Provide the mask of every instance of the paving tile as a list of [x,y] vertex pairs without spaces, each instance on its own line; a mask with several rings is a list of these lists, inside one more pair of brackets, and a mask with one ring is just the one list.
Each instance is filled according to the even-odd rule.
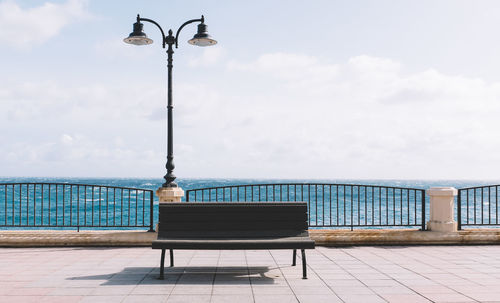
[[220,295],[237,294],[252,295],[252,289],[250,286],[234,285],[229,286],[219,285],[214,285],[212,292],[213,295]]
[[335,279],[331,280],[330,279],[326,279],[325,278],[324,283],[330,286],[339,287],[365,287],[365,286],[361,281],[357,280],[339,280]]
[[98,287],[106,283],[108,281],[102,280],[104,281],[98,280],[67,280],[66,282],[61,285],[61,287],[86,287],[84,288],[93,287]]
[[243,295],[241,294],[233,294],[229,295],[227,294],[223,295],[219,294],[213,294],[210,301],[212,303],[232,303],[236,302],[241,303],[253,303],[254,301],[252,294]]
[[254,297],[255,303],[271,303],[269,302],[276,303],[295,303],[299,302],[295,296],[293,295],[282,295],[278,294],[268,295],[259,295],[255,294]]
[[498,292],[491,292],[471,293],[467,293],[466,295],[471,298],[482,302],[500,302],[500,291],[496,291]]
[[185,294],[181,295],[172,294],[167,298],[166,302],[171,303],[206,303],[210,302],[211,295],[186,295]]
[[451,302],[455,303],[464,302],[475,302],[475,300],[471,298],[458,293],[448,293],[444,294],[440,293],[433,293],[429,294],[424,294],[425,297],[434,302]]
[[167,295],[171,293],[174,287],[175,286],[169,285],[137,285],[130,293],[130,295]]
[[125,298],[125,296],[86,296],[79,302],[82,303],[117,303],[122,302]]
[[416,294],[416,292],[409,288],[402,286],[387,286],[389,287],[383,286],[376,286],[374,287],[370,287],[370,291],[371,290],[375,293],[380,295],[383,294],[407,294],[411,295],[412,294]]
[[24,296],[42,296],[47,294],[54,290],[53,288],[37,288],[24,287],[20,288],[15,288],[11,289],[8,293],[8,295],[10,295],[17,296],[15,295]]
[[198,285],[194,286],[180,285],[178,285],[173,288],[171,295],[210,295],[212,292],[212,286],[203,285],[201,286]]
[[500,279],[472,279],[477,283],[486,286],[496,286],[500,285]]
[[453,294],[457,293],[456,291],[443,285],[417,285],[409,287],[415,291],[415,292],[425,294],[435,294],[433,293],[440,294]]
[[292,287],[294,294],[311,295],[315,294],[320,295],[326,295],[333,294],[332,290],[329,287],[325,286],[315,287],[317,286],[294,286],[296,287]]
[[381,298],[382,297],[386,300],[391,303],[399,303],[403,302],[408,303],[426,303],[433,302],[417,294],[381,294]]
[[396,280],[378,279],[372,279],[366,280],[362,279],[364,280],[360,280],[361,283],[369,287],[375,286],[392,287],[396,287],[401,286],[403,285]]
[[252,290],[255,295],[266,295],[270,294],[285,295],[292,295],[293,293],[291,289],[287,286],[278,286],[256,285],[252,285]]
[[330,286],[334,293],[339,294],[351,294],[370,295],[375,295],[375,293],[369,288],[364,286],[362,287],[355,287],[335,286]]
[[416,279],[400,279],[396,278],[396,280],[402,284],[407,286],[408,287],[416,286],[431,285],[441,285],[437,282],[429,279],[422,279],[424,278]]
[[43,296],[45,297],[41,298],[39,302],[44,303],[74,303],[81,302],[81,300],[85,297],[81,296]]
[[104,296],[113,295],[127,295],[133,291],[134,287],[132,286],[101,286],[103,287],[98,287],[93,290],[90,294],[90,295],[95,296],[106,295]]
[[117,274],[113,275],[108,279],[111,280],[134,280],[139,281],[145,278],[145,274],[131,274],[125,273],[123,274]]
[[62,288],[57,288],[48,293],[48,295],[53,296],[83,296],[88,295],[96,289],[94,288],[66,288],[60,287]]
[[0,302],[19,303],[33,303],[40,302],[43,298],[43,296],[0,296]]
[[332,295],[303,295],[297,294],[297,298],[300,303],[332,303],[343,302],[337,296],[330,294]]
[[122,303],[159,303],[166,302],[168,295],[130,295],[126,297],[125,297]]
[[341,300],[346,303],[368,303],[366,302],[375,303],[380,303],[385,302],[387,301],[375,294],[340,294],[338,295]]

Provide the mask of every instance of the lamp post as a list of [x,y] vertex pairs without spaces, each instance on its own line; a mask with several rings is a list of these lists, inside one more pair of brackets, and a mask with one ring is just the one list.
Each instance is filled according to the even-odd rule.
[[194,19],[187,21],[181,25],[174,36],[171,28],[168,32],[168,35],[165,35],[163,30],[159,24],[153,20],[145,18],[141,18],[138,13],[136,23],[133,24],[133,32],[126,38],[123,41],[130,44],[139,45],[148,45],[153,43],[153,40],[147,37],[147,36],[143,31],[143,24],[141,21],[149,22],[157,26],[161,33],[162,37],[162,47],[167,49],[167,56],[168,54],[167,64],[168,74],[167,107],[168,116],[167,121],[167,161],[166,166],[167,172],[164,177],[165,181],[162,186],[162,188],[175,188],[178,186],[174,181],[176,177],[173,172],[175,167],[173,159],[173,117],[172,86],[173,48],[173,44],[178,49],[178,40],[181,30],[187,25],[192,23],[199,22],[198,27],[198,31],[188,43],[199,46],[209,46],[214,45],[218,42],[210,37],[207,31],[207,27],[204,22],[204,16],[202,15],[200,19]]

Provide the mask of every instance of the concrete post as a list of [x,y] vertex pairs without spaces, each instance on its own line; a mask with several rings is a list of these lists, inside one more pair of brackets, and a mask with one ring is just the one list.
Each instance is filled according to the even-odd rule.
[[159,198],[159,203],[176,202],[181,202],[181,200],[184,195],[184,191],[179,187],[160,187],[156,192],[156,193]]
[[427,222],[427,229],[432,231],[445,232],[457,232],[457,223],[454,219],[453,212],[454,198],[457,194],[457,189],[452,187],[435,187],[427,190],[427,193],[430,197],[430,221]]

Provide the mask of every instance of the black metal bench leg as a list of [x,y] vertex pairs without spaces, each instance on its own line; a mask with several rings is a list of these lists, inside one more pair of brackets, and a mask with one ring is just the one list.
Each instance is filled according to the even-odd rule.
[[303,275],[303,279],[307,279],[307,267],[306,262],[305,249],[301,249],[302,261]]
[[173,267],[174,265],[174,258],[173,249],[170,249],[170,267]]
[[160,273],[160,279],[163,280],[164,278],[164,265],[165,253],[165,249],[162,249],[161,256]]
[[297,253],[296,249],[293,249],[293,259],[292,266],[296,266],[296,257]]

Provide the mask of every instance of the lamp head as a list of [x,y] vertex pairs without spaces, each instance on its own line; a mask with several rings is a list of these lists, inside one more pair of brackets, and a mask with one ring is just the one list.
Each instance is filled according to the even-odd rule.
[[148,45],[153,43],[153,40],[147,37],[147,36],[143,31],[143,25],[139,20],[139,14],[137,17],[137,22],[133,24],[133,31],[128,37],[123,40],[126,43],[136,45]]
[[208,34],[207,29],[207,25],[205,25],[203,21],[198,26],[198,30],[197,34],[195,34],[193,38],[188,41],[189,44],[200,46],[209,46],[214,45],[218,42],[215,40]]

